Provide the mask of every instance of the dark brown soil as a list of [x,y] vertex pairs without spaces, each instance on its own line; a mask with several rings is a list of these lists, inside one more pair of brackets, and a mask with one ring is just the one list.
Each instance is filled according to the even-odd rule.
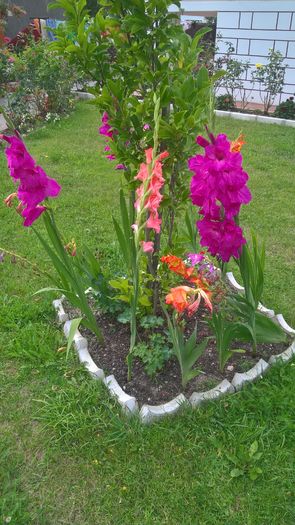
[[[129,325],[123,324],[108,315],[98,314],[98,323],[104,335],[105,345],[101,346],[94,335],[82,327],[81,331],[88,341],[90,354],[97,366],[103,369],[106,375],[113,374],[118,382],[125,392],[136,397],[140,403],[158,404],[169,401],[182,392],[188,397],[195,391],[203,391],[212,388],[225,378],[231,380],[236,372],[247,372],[261,357],[267,361],[272,354],[278,354],[282,352],[288,347],[288,343],[278,344],[258,344],[257,356],[253,356],[251,346],[245,342],[234,346],[246,350],[243,354],[235,353],[226,364],[223,373],[219,370],[217,353],[214,339],[210,340],[206,351],[198,361],[196,367],[202,371],[199,375],[190,381],[184,390],[181,384],[181,376],[177,360],[173,358],[167,361],[163,369],[152,378],[148,376],[140,359],[135,357],[133,364],[132,377],[131,381],[127,382],[127,371],[126,358],[129,347]],[[202,340],[204,336],[212,335],[205,320],[205,314],[200,310],[198,314],[198,340]],[[145,340],[147,332],[142,330],[139,334],[139,340]],[[191,331],[195,324],[196,318],[191,323]]]

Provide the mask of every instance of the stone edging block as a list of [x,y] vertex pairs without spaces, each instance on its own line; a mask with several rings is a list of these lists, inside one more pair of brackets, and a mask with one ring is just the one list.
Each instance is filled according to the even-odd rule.
[[170,415],[177,413],[181,406],[188,403],[187,399],[182,393],[172,400],[166,403],[156,406],[145,404],[142,407],[139,414],[140,418],[143,423],[150,423],[157,419],[159,419],[165,416]]
[[228,117],[239,120],[252,121],[256,121],[260,123],[273,124],[290,127],[295,127],[295,120],[289,119],[284,119],[275,117],[271,117],[260,115],[250,114],[238,112],[231,112],[223,110],[215,110],[215,113],[217,116]]
[[214,400],[219,398],[227,393],[233,393],[235,390],[232,384],[226,379],[225,379],[215,387],[210,390],[203,392],[195,392],[191,395],[189,400],[191,405],[195,407],[206,401]]
[[68,313],[67,315],[63,307],[62,300],[63,299],[58,299],[53,301],[53,305],[56,311],[58,323],[61,324],[62,324],[69,320]]
[[130,414],[138,411],[138,405],[137,401],[135,397],[129,395],[125,392],[123,390],[118,383],[114,375],[111,375],[106,377],[103,381],[112,396],[116,398],[118,402],[121,406],[126,414]]
[[243,387],[245,383],[252,382],[254,381],[263,375],[269,367],[270,366],[267,362],[262,359],[260,359],[252,368],[245,373],[236,373],[232,381],[232,384],[235,389],[235,390],[239,390]]
[[269,360],[269,364],[271,365],[275,363],[280,361],[287,362],[292,359],[292,358],[295,354],[295,340],[290,347],[280,354],[276,355],[272,355]]

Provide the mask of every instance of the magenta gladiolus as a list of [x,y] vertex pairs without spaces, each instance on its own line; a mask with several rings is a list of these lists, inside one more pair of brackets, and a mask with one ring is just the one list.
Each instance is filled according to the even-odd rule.
[[205,150],[205,155],[197,155],[191,158],[188,163],[190,170],[194,172],[191,182],[191,197],[193,204],[201,207],[200,213],[216,219],[220,216],[220,203],[223,207],[225,217],[229,219],[238,214],[242,204],[248,204],[251,200],[251,194],[246,184],[248,180],[248,175],[242,168],[242,155],[238,152],[230,152],[231,144],[226,135],[220,134],[215,139],[214,143],[210,143],[202,137],[198,137],[197,141]]
[[[194,174],[191,181],[191,197],[192,203],[200,208],[199,213],[205,217],[202,221],[198,221],[197,225],[201,236],[201,244],[208,247],[208,251],[213,255],[219,257],[224,261],[228,261],[231,256],[239,257],[241,246],[246,242],[243,237],[241,228],[235,223],[234,219],[239,213],[242,204],[248,204],[251,200],[251,194],[247,186],[248,174],[242,169],[242,156],[239,151],[232,150],[231,144],[226,135],[221,134],[216,137],[209,133],[210,142],[202,136],[198,136],[196,141],[205,151],[204,155],[197,155],[189,159],[188,166]],[[223,243],[228,243],[224,247]]]
[[196,223],[201,237],[200,245],[207,247],[212,256],[217,256],[227,263],[232,256],[239,258],[240,256],[240,247],[247,242],[243,235],[242,229],[231,219],[227,219],[218,221],[211,220],[210,218],[205,217]]
[[60,185],[53,179],[48,177],[42,168],[37,165],[35,161],[28,152],[22,140],[17,136],[1,136],[11,145],[5,150],[10,174],[15,181],[19,181],[17,196],[20,201],[21,214],[25,219],[24,226],[30,226],[47,208],[40,205],[47,197],[56,197],[59,193],[61,189]]

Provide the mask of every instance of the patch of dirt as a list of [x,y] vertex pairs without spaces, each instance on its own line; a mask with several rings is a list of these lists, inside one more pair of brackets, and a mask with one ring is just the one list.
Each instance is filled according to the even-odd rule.
[[[129,347],[129,325],[123,324],[109,315],[97,314],[97,321],[103,333],[105,342],[104,346],[99,344],[96,337],[88,330],[82,327],[81,331],[88,341],[90,354],[98,367],[103,369],[106,375],[113,374],[120,385],[126,393],[136,397],[139,403],[160,404],[171,400],[182,392],[188,397],[195,391],[203,391],[212,388],[226,377],[230,382],[236,372],[245,372],[255,365],[261,357],[268,362],[269,356],[281,353],[288,347],[288,343],[276,344],[258,344],[257,355],[253,356],[251,345],[247,343],[236,343],[234,348],[243,348],[246,353],[235,353],[226,364],[223,372],[219,371],[218,358],[214,339],[209,340],[207,348],[196,364],[196,368],[201,370],[200,374],[189,382],[184,390],[181,384],[181,376],[178,361],[173,357],[167,361],[162,370],[152,378],[148,376],[140,359],[136,357],[133,362],[132,378],[128,383],[126,358]],[[212,334],[205,320],[206,313],[200,309],[196,318],[192,319],[187,326],[188,336],[192,331],[198,320],[198,343],[204,338]],[[138,336],[139,341],[147,341],[148,331],[139,328]],[[155,329],[160,333],[164,329]]]

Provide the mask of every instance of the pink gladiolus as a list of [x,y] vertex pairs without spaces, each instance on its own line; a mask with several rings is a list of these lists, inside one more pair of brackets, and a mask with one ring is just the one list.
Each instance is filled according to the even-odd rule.
[[151,147],[145,151],[146,159],[146,163],[142,163],[138,173],[134,178],[134,180],[138,180],[143,183],[137,188],[136,193],[137,198],[134,205],[139,217],[138,221],[140,221],[140,215],[145,209],[150,213],[145,224],[147,228],[152,229],[157,233],[160,233],[160,230],[162,221],[158,214],[158,210],[163,197],[160,191],[165,182],[162,173],[162,166],[161,159],[166,158],[169,154],[166,152],[161,153],[157,158],[153,160],[153,149]]
[[35,161],[28,152],[22,140],[17,136],[0,136],[10,144],[5,151],[7,158],[8,166],[10,174],[15,181],[19,181],[17,196],[20,201],[18,208],[22,215],[25,219],[24,226],[29,226],[46,210],[46,206],[39,206],[47,197],[56,197],[59,193],[61,188],[57,182],[53,179],[48,177],[44,171],[40,166],[36,165]]
[[117,164],[115,168],[117,170],[125,170],[127,169],[125,165],[123,164]]
[[144,124],[143,129],[144,131],[148,131],[150,128],[149,124]]
[[198,136],[196,141],[205,151],[204,155],[197,155],[189,159],[188,166],[194,173],[191,182],[191,197],[192,203],[200,208],[199,213],[204,216],[203,221],[198,221],[197,225],[201,236],[201,245],[206,246],[211,254],[220,257],[225,263],[232,256],[239,258],[241,246],[246,242],[242,234],[241,228],[235,223],[234,219],[239,213],[242,204],[248,204],[251,200],[251,194],[247,186],[248,174],[242,169],[242,156],[239,151],[233,151],[226,135],[221,134],[216,137],[209,133],[210,142],[202,136]]
[[106,155],[106,158],[111,161],[115,160],[116,158],[114,154],[108,154],[110,155]]
[[151,241],[142,241],[141,244],[142,248],[145,253],[153,253],[154,249],[154,243]]
[[159,216],[157,212],[153,212],[155,213],[151,213],[148,219],[146,224],[147,228],[152,229],[157,233],[160,233],[161,226],[162,220]]

